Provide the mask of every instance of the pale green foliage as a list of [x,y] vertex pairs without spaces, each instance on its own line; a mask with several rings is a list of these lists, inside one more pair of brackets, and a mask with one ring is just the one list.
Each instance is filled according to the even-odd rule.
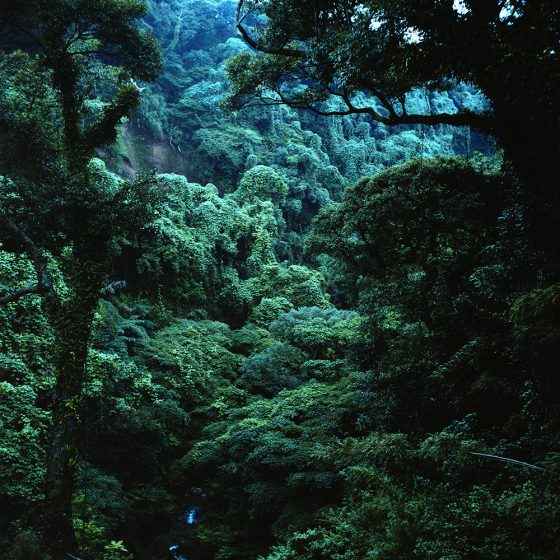
[[298,387],[307,377],[300,375],[300,366],[305,360],[305,354],[299,349],[284,342],[270,344],[266,349],[244,361],[241,368],[242,380],[256,392],[269,396],[276,395],[281,389]]
[[92,194],[96,199],[94,203],[98,204],[101,202],[111,202],[122,187],[122,180],[108,171],[104,162],[98,158],[94,158],[89,162],[88,171],[90,180],[89,187],[95,187],[95,191]]
[[259,275],[247,281],[245,288],[253,298],[278,297],[284,297],[295,307],[313,306],[322,307],[330,307],[329,298],[326,292],[326,282],[320,273],[307,267],[296,265],[285,266],[278,264],[270,264],[262,267]]
[[87,365],[90,378],[85,391],[88,399],[99,400],[99,409],[102,417],[97,420],[101,423],[105,422],[105,431],[112,424],[120,425],[121,429],[133,432],[147,430],[163,444],[172,446],[179,444],[178,435],[183,434],[190,421],[188,413],[181,408],[178,396],[170,390],[174,383],[165,383],[145,368],[139,367],[137,363],[115,353],[92,350]]
[[225,324],[208,321],[177,320],[169,326],[157,332],[146,345],[143,354],[144,361],[158,372],[154,379],[180,394],[182,401],[190,405],[200,405],[211,395],[217,396],[220,392],[227,390],[231,378],[239,363],[239,357],[227,349],[232,346],[230,330]]
[[92,344],[97,349],[122,353],[133,353],[148,339],[148,332],[154,325],[151,320],[146,319],[143,315],[149,312],[143,304],[130,305],[125,301],[110,301],[103,299],[98,307],[95,318]]
[[284,298],[263,299],[253,312],[253,316],[264,316],[271,325],[270,330],[272,336],[277,342],[268,346],[263,350],[250,356],[241,364],[242,379],[260,393],[271,396],[284,388],[293,388],[312,378],[331,381],[338,379],[347,373],[347,366],[343,359],[349,348],[359,340],[360,319],[357,313],[316,307],[303,307],[299,309],[281,309],[292,305]]
[[351,311],[343,311],[332,308],[324,309],[317,307],[303,307],[283,314],[272,324],[270,330],[273,335],[298,347],[303,348],[310,352],[314,359],[330,359],[342,353],[353,343],[357,341],[361,323],[358,313]]
[[280,313],[288,311],[294,307],[287,298],[279,296],[269,298],[263,298],[257,306],[252,311],[249,320],[260,326],[268,328]]
[[246,171],[241,180],[238,188],[235,194],[241,200],[245,202],[253,202],[256,200],[270,201],[277,205],[284,204],[288,191],[288,186],[285,180],[272,168],[262,165],[257,165]]
[[[242,283],[241,278],[248,275],[258,275],[262,267],[276,263],[275,248],[276,240],[285,224],[278,209],[271,201],[254,198],[251,203],[233,195],[220,196],[213,185],[202,186],[188,181],[180,175],[160,175],[158,179],[164,201],[157,216],[139,235],[137,242],[143,249],[142,255],[137,261],[137,269],[143,276],[140,284],[153,290],[155,284],[164,296],[179,305],[203,305],[209,293],[220,294],[218,303],[228,305],[227,299],[232,297],[248,302],[252,297],[246,289],[241,295]],[[240,303],[240,311],[244,312],[245,303]]]
[[253,275],[257,275],[262,267],[276,262],[274,250],[274,242],[278,235],[279,218],[276,209],[271,202],[259,203],[258,198],[255,210],[257,212],[252,224],[252,244],[251,253],[247,260],[248,271]]
[[517,298],[512,305],[510,313],[511,320],[519,327],[531,327],[545,331],[552,331],[555,327],[559,312],[560,306],[560,284],[556,283],[546,288],[536,289]]
[[112,541],[105,546],[105,552],[104,550],[103,560],[133,560],[133,556],[128,551],[122,541]]

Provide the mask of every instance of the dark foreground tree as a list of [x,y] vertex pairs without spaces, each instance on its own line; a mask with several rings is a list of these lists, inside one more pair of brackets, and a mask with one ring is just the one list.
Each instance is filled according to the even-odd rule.
[[[284,103],[294,107],[309,108],[324,115],[365,114],[375,121],[392,125],[406,124],[471,126],[498,137],[517,170],[528,184],[537,190],[553,189],[558,183],[558,172],[560,112],[556,101],[560,92],[560,9],[556,1],[526,2],[522,0],[273,0],[269,2],[241,0],[238,5],[238,28],[245,40],[257,53],[242,52],[229,63],[229,75],[233,88],[232,105],[236,107],[254,97],[265,103]],[[445,112],[418,102],[418,87],[434,92],[449,89],[459,82],[469,83],[479,88],[491,102],[487,110],[467,106],[457,112]]]
[[[0,303],[8,304],[30,294],[43,295],[49,318],[56,334],[56,383],[52,404],[52,437],[47,466],[44,538],[46,548],[55,560],[78,555],[72,520],[72,500],[76,467],[80,402],[93,317],[108,276],[108,263],[112,239],[140,225],[150,205],[152,180],[148,178],[126,183],[115,180],[106,173],[101,163],[92,160],[96,147],[113,142],[122,119],[138,104],[140,91],[133,80],[151,80],[158,74],[160,63],[158,47],[152,35],[137,26],[136,21],[144,15],[145,6],[142,0],[32,0],[14,3],[2,2],[0,14],[0,36],[2,76],[0,131],[0,154],[2,197],[0,204],[0,224],[4,248],[28,255],[36,272],[33,282],[14,292],[0,294]],[[62,265],[62,275],[53,275],[49,268],[49,255],[55,255]]]

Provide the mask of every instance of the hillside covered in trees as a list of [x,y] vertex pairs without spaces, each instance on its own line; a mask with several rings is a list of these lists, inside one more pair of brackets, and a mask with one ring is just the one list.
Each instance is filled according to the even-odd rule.
[[0,0],[0,560],[547,560],[560,558],[560,81],[560,7],[552,0]]

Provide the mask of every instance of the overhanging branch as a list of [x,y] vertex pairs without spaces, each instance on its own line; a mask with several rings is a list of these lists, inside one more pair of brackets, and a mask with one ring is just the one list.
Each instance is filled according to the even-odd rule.
[[[471,127],[487,133],[494,133],[497,124],[494,116],[490,113],[477,113],[470,111],[461,111],[457,113],[415,114],[407,114],[404,97],[399,100],[401,108],[398,112],[390,98],[375,81],[367,79],[361,80],[360,86],[379,101],[388,114],[379,113],[372,107],[359,107],[354,105],[348,93],[339,91],[335,87],[321,79],[317,80],[304,68],[304,60],[300,60],[300,73],[307,74],[307,78],[332,95],[341,99],[347,107],[339,109],[326,109],[316,102],[290,97],[283,93],[279,83],[273,90],[278,96],[281,103],[297,109],[307,109],[321,116],[345,116],[355,114],[366,115],[374,121],[390,126],[407,125],[424,125],[428,126],[447,125],[461,127]],[[262,44],[252,36],[243,23],[246,19],[251,10],[243,12],[244,0],[239,0],[237,7],[236,24],[238,29],[246,43],[253,49],[265,54],[305,59],[306,50],[294,49],[283,46],[278,47]],[[277,100],[267,99],[260,95],[260,101],[269,104],[277,104]]]
[[[322,116],[346,116],[356,114],[366,115],[374,121],[390,126],[407,125],[424,125],[428,126],[447,125],[461,127],[467,126],[490,133],[495,129],[496,121],[492,115],[475,113],[471,111],[463,111],[456,113],[416,114],[405,113],[400,115],[393,111],[388,115],[382,115],[372,107],[359,107],[354,104],[347,92],[336,92],[330,87],[324,88],[331,94],[341,99],[345,103],[345,108],[337,109],[325,109],[319,105],[295,98],[290,98],[281,92],[280,84],[273,90],[278,96],[281,103],[296,109],[306,109]],[[266,99],[261,95],[261,102]]]

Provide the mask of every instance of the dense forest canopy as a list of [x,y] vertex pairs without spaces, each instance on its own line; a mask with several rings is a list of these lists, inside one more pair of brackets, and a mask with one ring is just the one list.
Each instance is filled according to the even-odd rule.
[[521,0],[267,0],[1,0],[0,5],[0,559],[5,560],[398,560],[550,560],[560,557],[560,272],[558,166],[560,151],[560,11],[556,2]]

